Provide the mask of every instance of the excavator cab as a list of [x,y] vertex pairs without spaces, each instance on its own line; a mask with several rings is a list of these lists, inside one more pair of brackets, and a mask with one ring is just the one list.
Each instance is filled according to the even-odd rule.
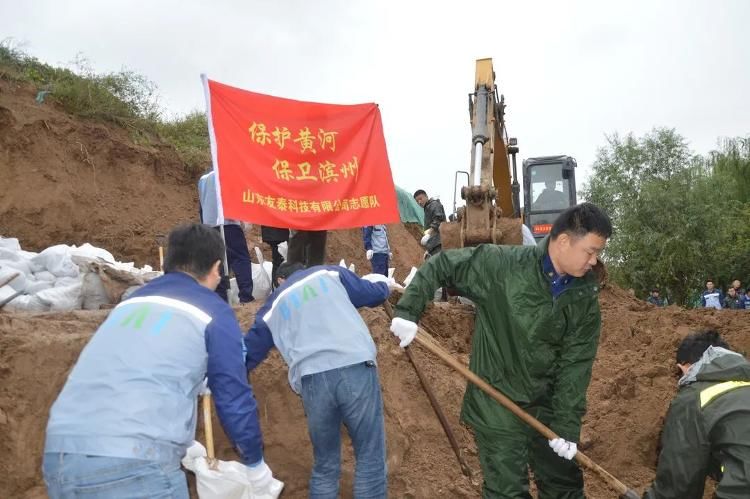
[[547,236],[560,213],[569,207],[577,204],[577,200],[575,176],[576,160],[568,156],[549,156],[525,159],[523,163],[524,202],[524,222],[530,230],[537,241]]

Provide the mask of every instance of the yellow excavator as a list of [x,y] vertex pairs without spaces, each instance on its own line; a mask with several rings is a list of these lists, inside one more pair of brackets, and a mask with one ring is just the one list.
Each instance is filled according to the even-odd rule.
[[524,163],[524,208],[520,204],[520,185],[518,180],[516,156],[519,151],[517,140],[509,137],[506,129],[504,96],[498,92],[491,58],[476,60],[475,91],[469,95],[469,110],[472,133],[471,162],[469,171],[456,171],[454,193],[457,191],[459,175],[466,175],[467,181],[460,192],[465,205],[457,209],[454,195],[454,211],[450,221],[439,226],[443,249],[473,246],[483,243],[504,244],[522,244],[521,224],[525,222],[536,240],[547,235],[556,216],[569,206],[576,204],[575,177],[575,160],[567,156],[552,156],[527,159]]

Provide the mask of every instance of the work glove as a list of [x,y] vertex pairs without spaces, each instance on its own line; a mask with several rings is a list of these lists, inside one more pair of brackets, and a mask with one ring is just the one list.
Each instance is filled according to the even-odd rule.
[[421,246],[426,246],[427,242],[428,242],[432,235],[432,229],[428,229],[424,231],[424,234],[420,241]]
[[399,346],[403,348],[407,346],[412,342],[416,335],[418,330],[417,324],[411,321],[396,317],[392,321],[390,328],[390,331],[401,340]]
[[549,440],[549,445],[557,455],[568,460],[572,460],[577,452],[577,444],[566,440],[561,438],[557,438],[555,439]]
[[389,252],[389,259],[392,260],[393,258],[393,253],[391,252]]
[[366,249],[366,256],[367,260],[372,260],[373,256],[373,251],[372,249],[368,249],[367,251]]
[[260,462],[247,467],[247,476],[252,488],[252,497],[259,498],[277,498],[284,484],[274,478],[271,470],[263,459]]
[[372,274],[367,274],[361,278],[373,283],[380,282],[386,283],[390,291],[392,291],[395,289],[404,289],[401,285],[396,282],[395,279],[379,274],[374,273]]

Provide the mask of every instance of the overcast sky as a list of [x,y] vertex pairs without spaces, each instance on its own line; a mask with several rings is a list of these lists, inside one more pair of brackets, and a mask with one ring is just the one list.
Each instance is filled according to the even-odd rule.
[[499,90],[506,96],[508,133],[518,139],[522,157],[565,154],[578,158],[579,190],[590,172],[597,148],[605,144],[605,133],[644,133],[656,126],[675,127],[700,154],[715,148],[717,137],[750,134],[750,0],[595,1],[472,1],[450,2],[391,0],[106,1],[0,0],[0,39],[10,37],[27,52],[50,64],[67,64],[81,52],[97,71],[115,71],[125,67],[143,74],[158,85],[162,104],[174,114],[205,107],[199,75],[204,72],[217,81],[258,92],[302,100],[335,103],[375,102],[380,104],[394,181],[411,192],[419,187],[441,197],[448,211],[452,207],[454,171],[468,169],[471,144],[466,95],[473,90],[475,59],[493,57]]

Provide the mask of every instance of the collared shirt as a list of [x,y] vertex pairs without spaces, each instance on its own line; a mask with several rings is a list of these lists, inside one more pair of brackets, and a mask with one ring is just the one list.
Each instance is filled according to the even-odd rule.
[[564,290],[568,288],[575,278],[574,276],[558,274],[554,267],[549,254],[546,254],[543,261],[543,270],[546,276],[550,279],[552,287],[551,288],[553,298],[557,298]]

